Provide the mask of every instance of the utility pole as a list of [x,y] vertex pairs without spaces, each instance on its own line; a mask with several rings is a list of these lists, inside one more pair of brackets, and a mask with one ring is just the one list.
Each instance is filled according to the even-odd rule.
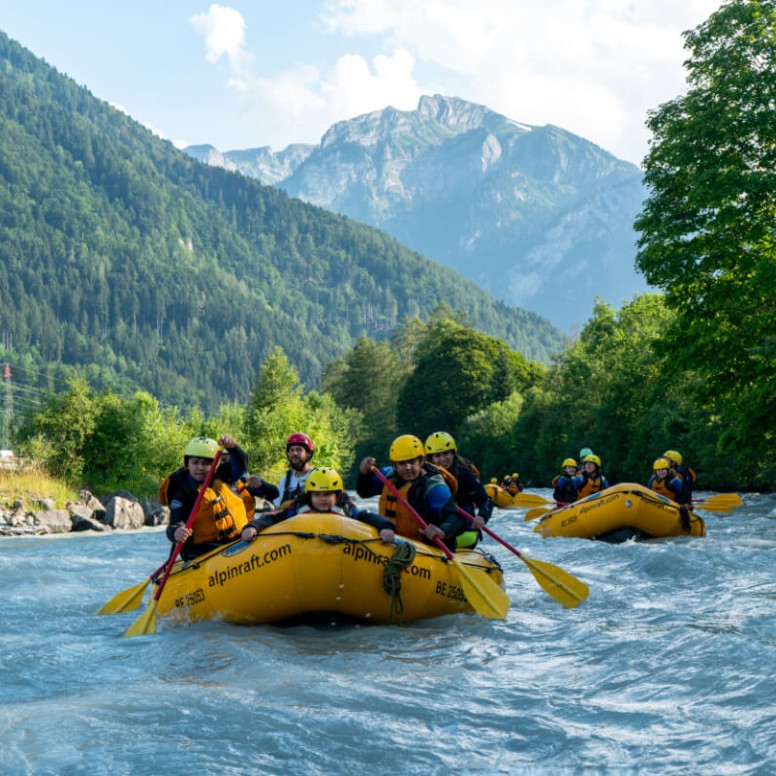
[[6,362],[3,374],[2,407],[0,414],[0,449],[6,450],[11,449],[12,443],[13,421],[14,417],[12,383],[12,375],[9,361]]

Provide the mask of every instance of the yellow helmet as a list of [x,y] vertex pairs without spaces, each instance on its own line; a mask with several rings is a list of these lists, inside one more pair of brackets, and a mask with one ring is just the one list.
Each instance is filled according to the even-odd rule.
[[492,477],[490,481],[490,484],[498,484],[498,481],[496,477]]
[[340,492],[344,490],[341,477],[336,470],[326,467],[313,468],[308,475],[305,482],[305,493],[317,492],[321,493],[328,492]]
[[212,459],[216,456],[219,446],[217,441],[206,437],[202,436],[191,439],[187,444],[184,451],[184,460],[188,457],[196,457],[208,459]]
[[677,466],[681,466],[683,459],[682,455],[678,452],[673,450],[669,450],[664,453],[664,457],[675,463]]
[[601,461],[600,457],[594,454],[590,454],[585,457],[584,460],[585,463],[592,462],[596,464],[597,466],[601,467]]
[[518,473],[514,473],[510,476],[514,479],[519,479],[519,475]]
[[448,432],[434,432],[425,440],[425,453],[429,455],[451,451],[456,453],[457,447],[454,439]]
[[664,469],[670,469],[670,463],[667,458],[663,457],[664,458],[659,458],[654,461],[653,466],[653,470]]
[[562,464],[562,468],[569,466],[577,467],[577,465],[578,465],[576,460],[572,458],[568,458],[564,460]]
[[421,441],[416,436],[410,435],[402,435],[395,439],[390,448],[389,455],[391,461],[407,461],[424,456],[424,447]]

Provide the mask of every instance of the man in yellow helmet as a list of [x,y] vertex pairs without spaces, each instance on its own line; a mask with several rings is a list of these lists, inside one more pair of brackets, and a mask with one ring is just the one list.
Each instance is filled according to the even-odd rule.
[[372,470],[376,463],[373,457],[365,457],[360,464],[356,491],[361,498],[369,498],[380,494],[378,511],[393,523],[397,533],[408,538],[433,542],[434,538],[440,538],[451,551],[455,550],[457,537],[466,529],[466,521],[458,512],[449,483],[456,483],[453,477],[424,460],[424,446],[420,439],[412,435],[402,435],[394,440],[390,449],[391,466],[380,469],[383,474],[427,524],[427,528],[423,530],[411,513],[383,484]]

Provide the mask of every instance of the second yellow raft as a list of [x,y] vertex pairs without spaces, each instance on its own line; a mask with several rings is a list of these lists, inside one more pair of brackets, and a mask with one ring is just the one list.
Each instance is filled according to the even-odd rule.
[[705,521],[692,511],[637,483],[622,483],[569,505],[553,511],[534,527],[534,531],[541,533],[543,537],[573,537],[608,541],[613,543],[636,539],[648,539],[685,536],[701,537],[706,535]]

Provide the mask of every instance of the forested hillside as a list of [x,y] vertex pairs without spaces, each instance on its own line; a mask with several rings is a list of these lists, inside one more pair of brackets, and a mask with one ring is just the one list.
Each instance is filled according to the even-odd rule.
[[165,403],[214,409],[223,400],[247,397],[261,363],[274,346],[282,346],[306,383],[315,386],[326,363],[347,350],[361,333],[386,337],[404,316],[426,316],[442,301],[466,315],[475,328],[500,337],[529,358],[547,360],[563,346],[561,333],[540,317],[498,302],[462,277],[415,254],[380,232],[304,204],[242,176],[197,163],[0,34],[0,358],[35,368],[52,382],[71,366],[96,385],[113,389],[145,388]]

